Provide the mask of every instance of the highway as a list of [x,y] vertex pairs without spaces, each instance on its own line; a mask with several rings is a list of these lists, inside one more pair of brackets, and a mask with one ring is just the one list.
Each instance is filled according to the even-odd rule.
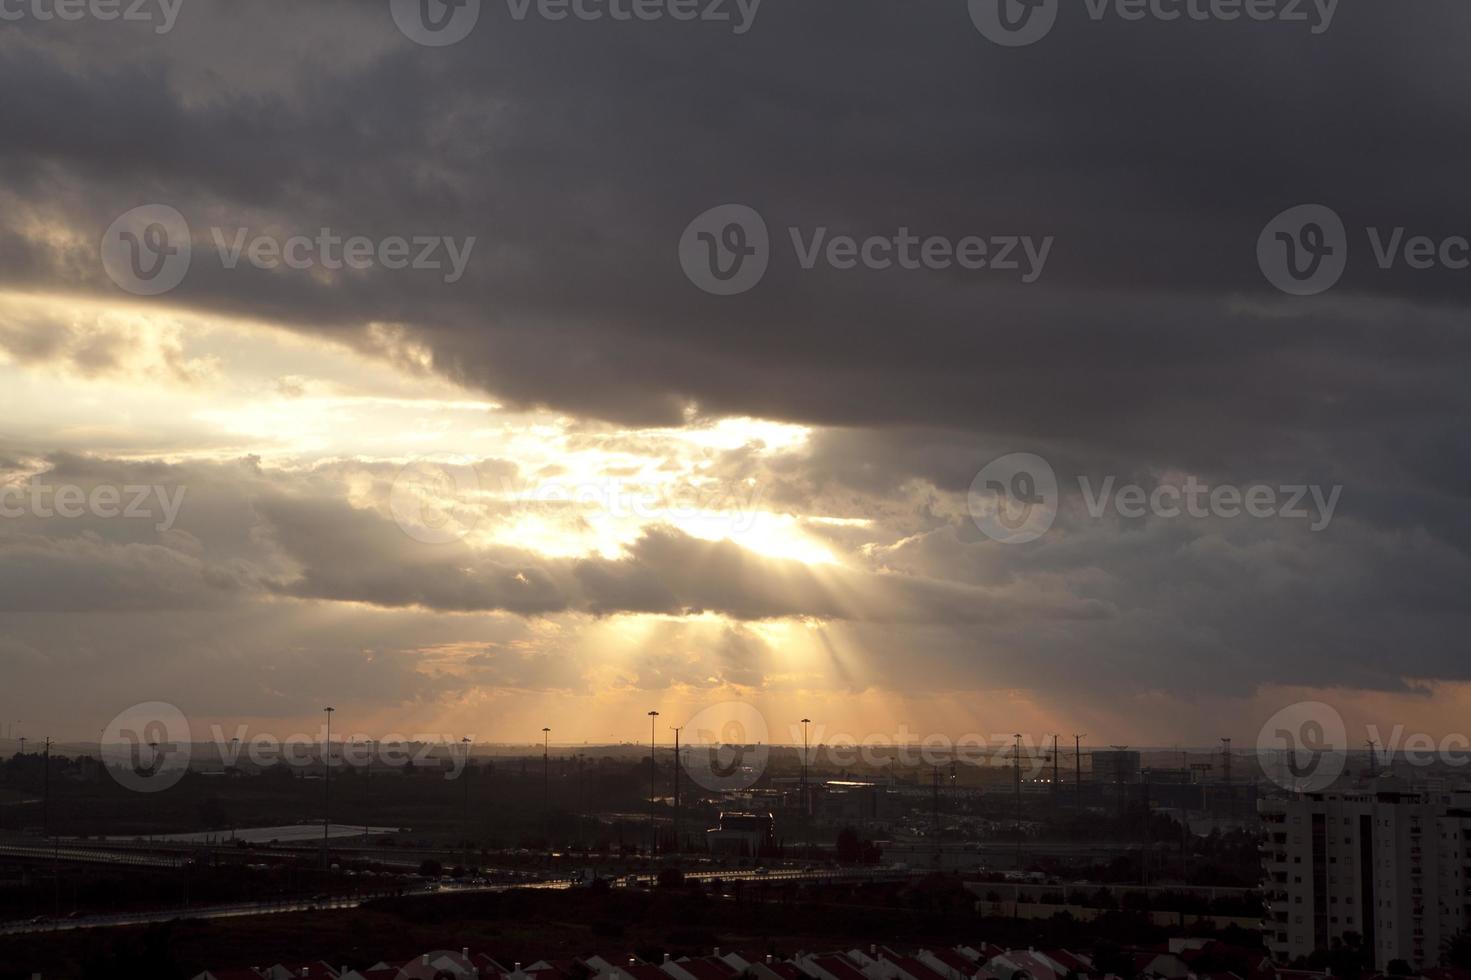
[[119,864],[155,868],[177,868],[183,865],[185,858],[181,855],[149,853],[118,848],[103,848],[71,843],[59,843],[55,845],[45,844],[0,844],[0,857],[24,857],[73,863]]
[[[0,924],[0,936],[85,929],[141,925],[187,919],[215,919],[309,911],[353,909],[382,896],[371,895],[208,906],[56,919],[46,918]],[[691,873],[688,877],[702,880],[741,881],[755,883],[784,882],[805,880],[862,881],[902,879],[920,873],[905,869],[882,868],[841,870],[831,869],[809,871],[777,868],[763,873],[751,870],[719,871]],[[579,884],[568,877],[535,882],[476,885],[448,883],[429,883],[405,889],[405,894],[432,895],[504,891],[527,888],[565,890]],[[654,887],[658,874],[644,872],[607,878],[613,887]]]

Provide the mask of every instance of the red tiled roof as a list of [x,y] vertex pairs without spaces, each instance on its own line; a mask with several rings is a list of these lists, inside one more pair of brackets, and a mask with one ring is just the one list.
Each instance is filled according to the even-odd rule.
[[945,980],[944,976],[925,964],[921,961],[912,957],[897,956],[889,958],[900,970],[915,980]]
[[1045,950],[1045,955],[1066,969],[1083,974],[1091,972],[1092,968],[1091,961],[1084,957],[1079,956],[1065,949]]
[[669,980],[669,975],[658,967],[647,963],[638,963],[630,964],[624,963],[616,967],[620,972],[636,980]]
[[736,971],[727,964],[713,958],[705,958],[701,957],[678,962],[673,964],[684,970],[699,980],[728,980],[735,975]]
[[930,951],[931,955],[949,967],[964,974],[968,974],[975,969],[975,964],[966,957],[955,950],[941,947]]
[[824,971],[839,980],[867,980],[866,976],[853,965],[846,957],[839,954],[830,954],[813,958],[813,962]]
[[810,980],[810,978],[793,963],[773,960],[773,962],[764,964],[764,966],[786,980]]

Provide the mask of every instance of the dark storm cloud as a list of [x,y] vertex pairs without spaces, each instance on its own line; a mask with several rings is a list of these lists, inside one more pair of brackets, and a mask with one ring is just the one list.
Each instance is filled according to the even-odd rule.
[[[1446,365],[1465,356],[1467,339],[1417,303],[1456,303],[1464,276],[1353,273],[1341,289],[1393,298],[1366,318],[1333,299],[1287,303],[1264,283],[1253,262],[1256,232],[1280,208],[1309,199],[1334,203],[1352,224],[1401,223],[1432,233],[1471,229],[1455,148],[1465,146],[1464,9],[1449,1],[1423,5],[1413,20],[1389,3],[1345,8],[1323,37],[1280,24],[1065,23],[1040,47],[1011,51],[993,46],[971,28],[963,2],[904,5],[834,2],[768,5],[755,28],[741,37],[702,24],[514,21],[494,3],[471,38],[447,49],[418,48],[363,7],[256,4],[281,34],[334,16],[376,56],[314,73],[309,84],[253,91],[248,73],[197,99],[178,87],[183,67],[227,46],[242,14],[194,4],[189,34],[149,40],[77,67],[33,24],[0,71],[35,95],[0,109],[12,185],[72,202],[90,244],[98,217],[161,198],[189,214],[203,246],[211,223],[376,235],[427,233],[480,238],[468,277],[451,287],[429,274],[370,273],[334,282],[249,269],[226,272],[206,254],[173,299],[350,333],[369,320],[406,322],[445,373],[517,399],[621,418],[673,420],[686,399],[710,411],[880,426],[903,422],[1046,436],[1065,429],[1123,443],[1147,424],[1178,445],[1204,426],[1206,441],[1291,446],[1297,424],[1318,428],[1384,418],[1381,365],[1398,356],[1427,409],[1463,408]],[[1044,281],[1028,288],[955,272],[797,272],[785,225],[870,233],[1055,235],[1057,244]],[[725,299],[703,295],[681,277],[673,248],[691,216],[730,199],[761,210],[779,243],[773,270],[753,294]],[[19,265],[71,283],[33,247]]]

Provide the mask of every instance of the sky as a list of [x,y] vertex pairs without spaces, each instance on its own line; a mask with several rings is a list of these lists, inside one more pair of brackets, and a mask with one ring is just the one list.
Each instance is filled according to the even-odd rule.
[[[326,704],[344,731],[436,733],[499,742],[639,740],[729,703],[754,706],[774,741],[795,741],[804,716],[830,737],[1086,732],[1100,743],[1250,745],[1274,711],[1323,700],[1351,720],[1447,733],[1466,723],[1471,525],[1466,244],[1471,9],[1459,0],[1302,5],[1308,20],[1121,15],[1111,4],[1064,5],[1034,44],[997,43],[984,0],[783,0],[719,5],[588,3],[600,20],[533,3],[153,0],[123,19],[50,17],[50,0],[24,0],[0,24],[0,201],[0,574],[0,733],[87,739],[139,702],[175,704],[194,724],[315,732]],[[1273,274],[1273,255],[1297,245],[1333,281]],[[167,271],[128,265],[167,236]],[[1219,493],[1200,512],[1178,505],[1191,484]],[[421,13],[475,19],[430,32]],[[1016,525],[1007,499],[1042,501]]]

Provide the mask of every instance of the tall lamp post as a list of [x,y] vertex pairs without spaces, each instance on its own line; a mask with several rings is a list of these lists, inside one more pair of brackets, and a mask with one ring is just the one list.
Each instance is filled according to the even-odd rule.
[[370,738],[365,740],[368,751],[365,768],[364,789],[364,846],[368,846],[370,832],[371,799],[370,795],[371,787],[371,777],[375,747],[375,741]]
[[799,805],[805,820],[809,815],[808,790],[808,765],[809,751],[808,728],[811,719],[804,717],[801,721],[803,728],[803,751],[801,772]]
[[1087,733],[1075,734],[1075,807],[1078,813],[1082,813],[1081,767],[1081,738],[1086,737]]
[[470,786],[468,777],[471,746],[471,739],[466,736],[461,738],[464,754],[464,762],[460,778],[464,782],[463,799],[463,820],[462,833],[464,840],[464,855],[462,863],[467,872],[470,866],[469,856],[470,848]]
[[1022,735],[1018,733],[1013,736],[1015,740],[1014,759],[1014,774],[1015,796],[1016,869],[1019,874],[1022,870],[1022,813],[1021,790],[1021,770],[1020,766],[1022,746]]
[[683,726],[671,726],[674,736],[673,821],[673,833],[674,853],[679,854],[681,850],[680,822],[680,735]]
[[543,763],[543,833],[547,848],[549,864],[552,848],[550,829],[549,784],[549,734],[551,730],[549,727],[543,727],[544,744]]
[[650,718],[651,732],[649,815],[650,839],[649,855],[651,859],[655,856],[657,848],[657,833],[655,821],[655,802],[656,780],[655,751],[656,741],[655,724],[660,712],[652,710],[647,713]]
[[43,837],[50,839],[49,802],[49,750],[53,742],[48,735],[43,742],[44,749],[43,800]]
[[59,916],[60,908],[59,840],[52,839],[50,826],[49,809],[49,751],[54,742],[48,735],[44,741],[43,831],[45,838],[51,839],[53,850],[52,874],[53,878],[53,913]]
[[326,871],[328,864],[328,852],[330,809],[330,777],[331,773],[330,760],[331,730],[331,719],[335,708],[328,706],[323,709],[326,716],[326,725],[323,752],[324,776],[324,805],[322,851],[321,859],[322,869]]
[[584,767],[585,757],[584,753],[577,753],[577,805],[578,809],[577,818],[577,841],[580,849],[586,850],[584,838],[586,813],[585,812],[584,779]]

